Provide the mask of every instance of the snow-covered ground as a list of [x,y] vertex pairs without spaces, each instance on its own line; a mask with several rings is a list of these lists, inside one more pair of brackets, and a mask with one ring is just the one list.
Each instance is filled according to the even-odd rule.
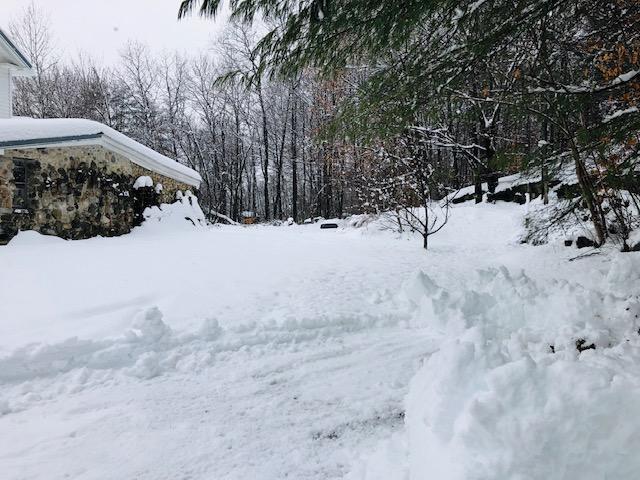
[[[562,472],[555,477],[546,470],[531,470],[532,461],[563,457],[555,444],[541,442],[545,431],[579,439],[562,468],[574,467],[592,448],[600,459],[611,451],[585,426],[595,423],[622,453],[637,451],[638,437],[631,427],[613,433],[623,411],[640,414],[633,370],[637,340],[624,337],[636,327],[633,287],[623,288],[640,254],[604,253],[568,261],[584,251],[552,244],[536,248],[518,243],[527,206],[499,203],[495,205],[457,205],[446,228],[432,238],[430,252],[423,252],[419,238],[399,238],[374,226],[322,231],[318,225],[271,227],[217,227],[165,231],[144,227],[125,237],[68,242],[25,232],[0,251],[0,475],[4,479],[332,479],[347,476],[354,479],[573,478]],[[589,368],[596,371],[592,384],[567,384],[562,368],[581,381]],[[599,347],[579,354],[571,345],[580,334]],[[608,415],[585,401],[591,395],[619,413]],[[509,450],[514,438],[523,438],[521,455]],[[607,378],[626,393],[628,401],[607,387]],[[602,302],[588,303],[592,291],[602,293]],[[572,402],[587,416],[571,415]],[[576,315],[588,314],[581,331]],[[615,478],[633,478],[614,468]],[[557,396],[544,397],[557,386]]]

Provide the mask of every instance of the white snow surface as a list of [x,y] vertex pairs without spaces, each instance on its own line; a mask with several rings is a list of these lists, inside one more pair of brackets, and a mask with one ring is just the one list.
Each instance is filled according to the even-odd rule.
[[83,119],[36,119],[24,117],[15,117],[8,119],[0,119],[0,144],[11,144],[12,142],[40,140],[101,134],[109,139],[134,151],[151,161],[151,166],[155,164],[163,169],[159,172],[164,174],[167,170],[176,172],[187,178],[191,185],[198,187],[202,180],[201,175],[194,170],[139,143],[127,136],[105,125],[95,121]]
[[[422,252],[418,237],[397,236],[382,230],[370,215],[342,222],[339,229],[321,230],[318,224],[271,227],[192,227],[191,222],[149,221],[126,237],[67,242],[25,231],[0,251],[0,439],[0,471],[3,479],[285,479],[571,479],[636,478],[640,440],[640,390],[638,326],[640,253],[605,253],[573,260],[577,250],[553,244],[535,247],[518,243],[527,206],[472,204],[454,205],[449,225],[431,239],[431,251]],[[171,209],[195,209],[187,193]],[[579,338],[596,347],[579,353],[574,344]]]
[[137,189],[149,187],[153,187],[153,181],[151,177],[147,176],[139,176],[135,181],[133,185],[133,189]]
[[[420,274],[407,294],[416,307],[413,321],[440,336],[438,351],[429,357],[412,382],[405,402],[406,430],[387,441],[352,472],[351,479],[506,479],[572,479],[580,471],[580,478],[593,479],[635,479],[640,464],[635,453],[640,446],[640,435],[636,419],[640,413],[640,348],[639,333],[640,297],[637,285],[640,278],[640,255],[616,255],[599,288],[591,289],[570,281],[536,281],[522,272],[513,273],[504,268],[480,270],[469,286],[455,291],[439,287],[427,274]],[[596,347],[579,352],[575,343]]]
[[141,229],[145,234],[154,233],[162,235],[174,233],[191,227],[200,228],[207,226],[207,220],[199,204],[197,197],[189,191],[184,192],[178,191],[176,201],[171,204],[162,204],[158,206],[149,207],[144,210],[143,215],[145,220],[141,226],[135,230],[136,235]]

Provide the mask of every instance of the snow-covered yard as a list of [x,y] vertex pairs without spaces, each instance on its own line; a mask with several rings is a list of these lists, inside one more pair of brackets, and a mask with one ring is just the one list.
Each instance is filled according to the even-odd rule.
[[319,230],[317,226],[306,228],[218,228],[163,235],[133,235],[129,237],[70,242],[26,236],[0,252],[3,291],[12,291],[0,301],[3,357],[0,361],[3,407],[8,414],[0,418],[0,463],[7,478],[239,478],[338,478],[347,471],[352,450],[375,434],[401,425],[402,399],[418,361],[430,350],[423,336],[397,326],[406,316],[376,299],[386,289],[395,290],[425,257],[413,244]]
[[[586,413],[585,424],[595,421],[608,432],[618,418],[588,407],[587,399],[571,397],[572,391],[638,414],[638,390],[629,390],[638,340],[580,354],[569,346],[575,335],[597,334],[588,341],[624,343],[622,324],[635,325],[618,311],[635,313],[631,289],[622,300],[601,289],[603,282],[624,284],[631,274],[622,267],[638,260],[638,254],[606,253],[569,262],[579,251],[555,245],[534,248],[517,242],[526,206],[500,204],[456,206],[449,225],[434,238],[429,253],[422,252],[419,238],[401,238],[373,229],[320,230],[317,225],[282,227],[224,227],[164,232],[139,230],[125,237],[68,242],[26,233],[0,251],[0,438],[0,470],[2,479],[236,479],[433,478],[544,478],[522,475],[524,462],[505,453],[513,438],[539,443],[545,427],[566,440],[571,400]],[[596,303],[578,308],[587,289],[600,289],[607,298],[611,319],[584,320],[584,331],[571,330],[576,313],[602,313]],[[579,381],[587,368],[595,370],[594,385],[565,385],[556,396],[544,397],[566,379],[551,365],[557,358]],[[591,433],[578,432],[578,450],[567,456],[579,460],[591,444],[604,456],[608,452]],[[616,434],[613,443],[638,447],[638,434],[625,430]],[[616,376],[629,401],[606,388],[606,375]],[[468,466],[485,466],[473,477],[464,474]],[[616,354],[631,365],[616,372]],[[537,458],[553,453],[553,444],[545,444]],[[558,354],[548,352],[552,341]]]

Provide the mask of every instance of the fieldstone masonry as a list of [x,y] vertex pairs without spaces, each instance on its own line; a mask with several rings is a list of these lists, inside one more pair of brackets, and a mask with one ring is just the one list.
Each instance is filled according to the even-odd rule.
[[[127,233],[141,221],[141,209],[156,203],[170,203],[174,201],[177,191],[195,190],[190,186],[140,167],[128,159],[101,146],[75,146],[69,147],[6,150],[0,157],[0,244],[6,243],[21,230],[31,230],[68,239],[80,239],[95,236],[113,236]],[[13,159],[27,159],[29,167],[27,196],[29,204],[27,209],[17,210],[13,208],[14,185],[13,180]],[[154,187],[134,190],[133,185],[138,176],[150,176],[154,182]],[[162,185],[162,191],[156,191],[155,187],[158,183]]]
[[11,182],[13,178],[13,164],[11,160],[5,157],[0,156],[0,215],[12,212],[12,204],[13,190],[11,186]]

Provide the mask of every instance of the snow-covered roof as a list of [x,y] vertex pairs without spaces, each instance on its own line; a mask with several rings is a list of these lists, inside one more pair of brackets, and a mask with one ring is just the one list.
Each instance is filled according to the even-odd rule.
[[8,64],[19,74],[30,75],[34,74],[33,68],[30,62],[27,58],[15,45],[4,32],[0,28],[0,64]]
[[202,178],[196,171],[139,143],[123,134],[101,123],[83,119],[36,119],[20,117],[15,117],[8,119],[0,119],[0,149],[23,148],[38,148],[56,146],[92,145],[97,144],[126,157],[136,164],[149,170],[195,187],[199,188]]

